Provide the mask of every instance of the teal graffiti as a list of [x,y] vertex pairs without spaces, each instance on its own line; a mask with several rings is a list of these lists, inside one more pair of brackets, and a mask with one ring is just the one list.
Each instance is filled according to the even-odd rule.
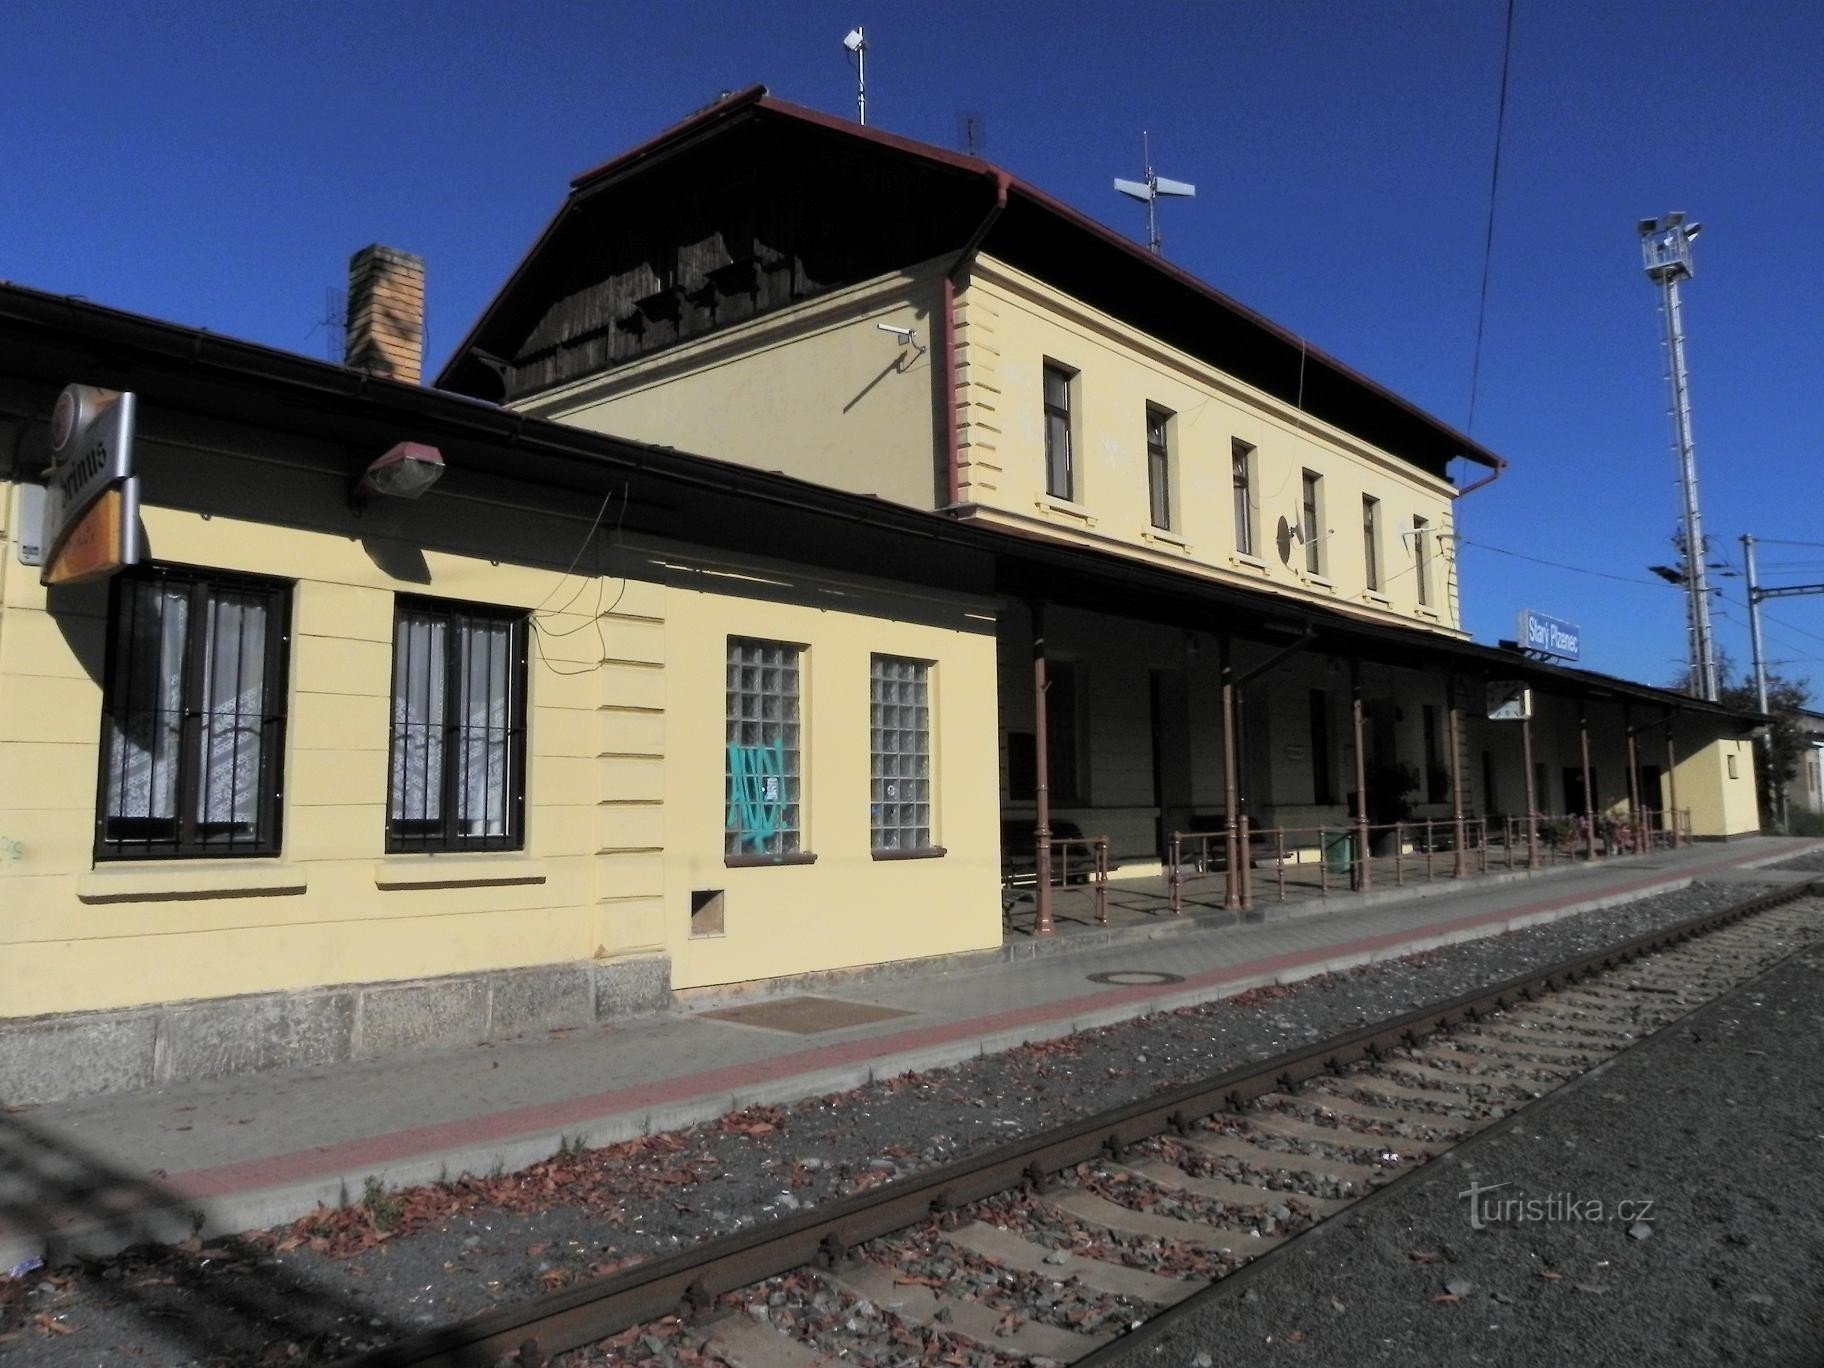
[[24,850],[23,842],[9,837],[0,836],[0,861],[11,862],[19,861],[23,858]]
[[784,822],[786,804],[785,799],[784,751],[782,742],[777,740],[768,745],[746,746],[727,745],[728,803],[725,822],[727,829],[739,833],[740,841],[760,850],[778,833]]

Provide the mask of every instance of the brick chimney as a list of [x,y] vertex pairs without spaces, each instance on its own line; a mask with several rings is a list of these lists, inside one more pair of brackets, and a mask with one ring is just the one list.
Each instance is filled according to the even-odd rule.
[[375,243],[360,250],[350,258],[346,322],[345,365],[380,376],[417,384],[421,381],[424,344],[424,263],[422,257]]

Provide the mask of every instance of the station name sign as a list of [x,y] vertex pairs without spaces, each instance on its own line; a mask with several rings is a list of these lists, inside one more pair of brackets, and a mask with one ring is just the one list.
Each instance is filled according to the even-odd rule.
[[1518,616],[1518,636],[1522,649],[1568,660],[1577,660],[1580,654],[1581,632],[1580,626],[1530,610],[1522,610]]
[[140,560],[139,483],[134,466],[135,394],[73,383],[64,389],[53,412],[51,442],[54,463],[47,473],[40,547],[42,559],[41,582],[47,585],[76,584],[104,578]]

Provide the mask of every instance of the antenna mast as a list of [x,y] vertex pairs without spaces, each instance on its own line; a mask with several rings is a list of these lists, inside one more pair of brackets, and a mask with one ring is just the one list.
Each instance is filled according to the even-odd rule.
[[1703,225],[1687,222],[1683,211],[1672,211],[1660,218],[1638,220],[1646,275],[1660,290],[1676,455],[1678,459],[1682,494],[1685,550],[1685,586],[1687,590],[1691,656],[1691,693],[1712,702],[1719,696],[1706,576],[1706,546],[1701,529],[1679,284],[1692,276],[1691,244]]
[[857,98],[858,122],[865,127],[865,58],[867,46],[863,28],[858,25],[848,33],[843,40],[843,48],[854,57],[857,80]]
[[1142,139],[1143,181],[1138,182],[1117,178],[1114,182],[1115,189],[1123,194],[1146,203],[1148,216],[1148,247],[1156,255],[1162,255],[1162,241],[1157,218],[1157,202],[1160,197],[1195,197],[1195,187],[1188,183],[1167,179],[1157,175],[1151,166],[1148,134],[1143,130]]

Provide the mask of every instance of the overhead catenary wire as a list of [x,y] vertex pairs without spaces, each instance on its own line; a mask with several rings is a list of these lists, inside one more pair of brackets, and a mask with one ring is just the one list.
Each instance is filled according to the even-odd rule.
[[1473,435],[1479,387],[1479,377],[1485,330],[1501,167],[1501,160],[1508,93],[1512,38],[1515,8],[1514,0],[1508,0],[1502,50],[1502,58],[1488,208],[1475,340],[1472,355],[1472,369],[1466,433]]
[[1459,534],[1456,539],[1460,546],[1470,546],[1478,549],[1551,568],[1622,583],[1658,589],[1666,587],[1663,581],[1633,576],[1627,576],[1551,560],[1494,546],[1485,542],[1475,541]]

